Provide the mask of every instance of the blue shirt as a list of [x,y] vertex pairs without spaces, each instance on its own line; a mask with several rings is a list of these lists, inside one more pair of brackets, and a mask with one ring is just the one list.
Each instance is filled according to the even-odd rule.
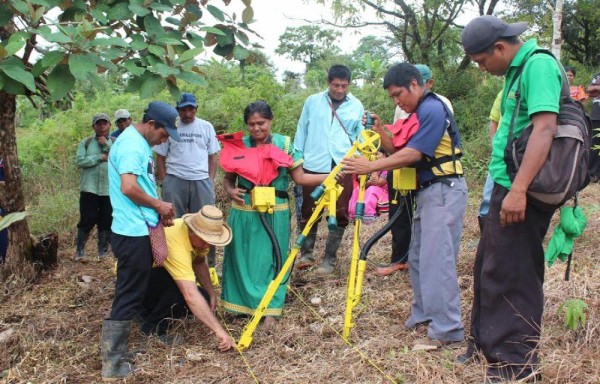
[[304,160],[303,168],[313,172],[328,173],[332,168],[332,161],[338,164],[346,154],[363,129],[361,122],[364,111],[362,103],[352,95],[348,94],[345,101],[337,108],[336,112],[345,127],[345,130],[332,112],[328,90],[311,96],[305,101],[300,119],[298,123],[294,141],[295,148],[303,154]]
[[111,137],[116,139],[118,137],[128,128],[132,128],[133,126],[134,125],[130,125],[123,130],[122,131],[118,129],[114,131],[110,134]]
[[[450,123],[447,113],[442,102],[434,98],[434,96],[429,96],[421,102],[416,111],[419,124],[419,129],[411,138],[407,144],[407,147],[417,150],[423,154],[426,158],[416,164],[418,184],[422,184],[441,176],[449,176],[453,174],[463,175],[462,165],[458,156],[460,153],[460,137],[457,131],[453,144],[447,129]],[[455,164],[451,161],[444,163],[438,168],[432,166],[427,159],[441,158],[452,154],[452,148],[453,146],[456,158]]]
[[144,192],[150,196],[158,199],[154,176],[154,162],[151,148],[143,136],[134,128],[125,130],[111,148],[109,156],[109,193],[113,211],[112,232],[125,236],[137,237],[149,235],[146,221],[153,226],[157,225],[159,218],[158,214],[154,209],[136,204],[121,192],[121,174],[132,174],[137,176],[137,183]]

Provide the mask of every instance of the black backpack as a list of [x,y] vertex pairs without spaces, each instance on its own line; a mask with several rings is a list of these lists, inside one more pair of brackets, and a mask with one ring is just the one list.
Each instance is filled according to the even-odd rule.
[[[553,140],[547,159],[529,187],[527,193],[530,202],[543,209],[554,210],[561,206],[589,184],[590,132],[591,122],[589,117],[585,112],[583,105],[570,97],[568,81],[562,65],[557,61],[562,74],[562,85],[556,135]],[[505,156],[509,178],[513,181],[519,169],[533,128],[532,124],[526,127],[518,137],[514,137],[513,127],[521,105],[520,84],[521,73],[526,63],[525,61],[518,69],[513,81],[508,89],[510,90],[515,81],[519,81],[515,95],[516,99],[516,107],[511,118]],[[532,55],[539,53],[555,56],[549,51],[544,49],[537,49]]]

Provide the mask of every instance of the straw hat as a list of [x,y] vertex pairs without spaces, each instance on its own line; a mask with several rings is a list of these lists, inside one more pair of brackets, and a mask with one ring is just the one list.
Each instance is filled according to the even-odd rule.
[[224,246],[230,243],[232,239],[232,231],[230,227],[223,222],[223,216],[222,211],[215,207],[210,205],[205,205],[198,213],[192,214],[187,214],[182,217],[186,225],[198,236],[211,245],[220,246]]

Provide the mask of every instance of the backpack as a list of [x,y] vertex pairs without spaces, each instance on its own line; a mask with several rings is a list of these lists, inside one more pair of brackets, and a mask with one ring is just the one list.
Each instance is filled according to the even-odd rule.
[[[589,184],[590,131],[591,121],[580,102],[573,100],[570,96],[568,81],[562,65],[557,61],[562,75],[562,84],[556,133],[546,160],[530,185],[527,192],[528,198],[531,203],[544,210],[556,210]],[[518,69],[513,81],[508,89],[510,90],[515,81],[519,81],[515,95],[516,99],[516,106],[511,118],[507,143],[504,156],[509,178],[513,182],[523,159],[529,138],[533,130],[533,123],[526,127],[519,137],[514,137],[514,124],[521,105],[520,84],[521,73],[526,63],[525,61]],[[543,49],[538,49],[531,54],[541,53],[550,55],[556,59],[550,51]]]

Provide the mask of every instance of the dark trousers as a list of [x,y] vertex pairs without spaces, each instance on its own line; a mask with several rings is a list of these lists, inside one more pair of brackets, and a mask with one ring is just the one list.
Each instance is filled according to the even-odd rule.
[[80,220],[77,227],[89,233],[96,224],[98,231],[110,231],[112,222],[112,208],[109,196],[100,196],[96,194],[85,192],[81,192],[79,202]]
[[134,237],[124,236],[118,234],[112,233],[111,245],[114,254],[117,259],[117,277],[115,289],[115,295],[110,316],[110,320],[123,321],[128,320],[132,320],[139,311],[147,290],[153,261],[149,236]]
[[544,253],[542,242],[547,231],[553,212],[542,211],[527,203],[525,222],[504,227],[500,226],[500,211],[502,202],[509,190],[495,183],[492,193],[489,212],[477,251],[474,269],[474,295],[471,319],[471,330],[472,342],[470,346],[470,353],[476,349],[481,351],[490,365],[488,372],[491,376],[501,377],[505,379],[521,379],[530,374],[540,364],[536,350],[539,342],[543,309]]
[[589,167],[591,177],[596,178],[600,178],[600,154],[598,150],[592,149],[596,146],[600,146],[600,131],[594,130],[600,128],[600,120],[592,120],[592,131],[590,132],[591,144],[590,166]]
[[399,217],[390,230],[392,234],[392,246],[391,263],[406,263],[408,260],[408,253],[411,240],[412,230],[412,220],[414,209],[414,203],[415,191],[408,192],[406,196],[402,196],[398,191],[393,188],[393,172],[388,170],[387,180],[387,184],[389,199],[389,219],[391,219],[398,210],[402,210]]
[[[348,208],[353,189],[352,175],[348,174],[344,176],[344,177],[341,183],[343,190],[336,203],[336,215],[338,227],[345,228],[349,222],[349,217]],[[302,214],[301,224],[303,229],[312,214],[315,207],[315,202],[310,195],[316,187],[310,187],[302,186],[302,206],[301,210]],[[310,174],[320,174],[318,173],[309,171],[304,168],[304,172]],[[318,225],[318,221],[317,223],[314,225]]]
[[[159,334],[165,334],[172,320],[173,319],[186,317],[189,311],[184,298],[174,280],[165,268],[159,267],[151,269],[150,280],[141,308],[140,315],[143,320],[141,331],[147,334],[155,332]],[[203,289],[199,287],[200,292],[208,303],[210,298],[207,292]]]

